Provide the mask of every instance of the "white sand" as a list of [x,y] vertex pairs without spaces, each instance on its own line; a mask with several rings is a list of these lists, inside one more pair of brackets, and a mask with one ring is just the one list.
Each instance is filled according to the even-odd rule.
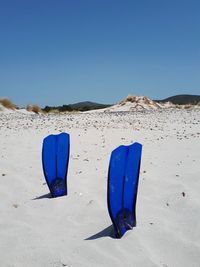
[[[196,267],[200,266],[200,129],[200,110],[164,110],[160,111],[106,114],[102,113],[59,115],[34,115],[17,112],[9,114],[0,113],[0,262],[0,266],[35,266],[71,266],[76,267],[109,266],[151,267],[155,266],[168,267]],[[138,193],[137,210],[137,226],[132,231],[128,231],[121,240],[113,239],[110,235],[111,223],[107,210],[106,193],[108,164],[111,151],[117,146],[123,144],[129,144],[135,141],[141,142],[143,146],[142,162]],[[41,160],[41,151],[43,138],[50,133],[57,133],[62,130],[71,134],[71,152],[68,176],[68,196],[54,199],[48,198],[48,189],[43,176]]]

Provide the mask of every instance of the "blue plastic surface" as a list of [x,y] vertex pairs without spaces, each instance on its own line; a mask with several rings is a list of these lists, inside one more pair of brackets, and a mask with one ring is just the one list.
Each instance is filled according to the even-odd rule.
[[129,146],[120,146],[113,151],[111,155],[109,167],[108,182],[108,195],[107,197],[109,214],[113,223],[115,231],[116,237],[121,238],[127,230],[132,229],[136,224],[136,217],[135,210],[137,194],[140,166],[141,159],[142,145],[138,143],[135,143]]
[[56,197],[60,196],[67,195],[67,174],[69,158],[70,144],[70,139],[69,134],[65,133],[60,133],[62,134],[54,135],[50,135],[45,138],[43,142],[42,157],[44,175],[52,197]]

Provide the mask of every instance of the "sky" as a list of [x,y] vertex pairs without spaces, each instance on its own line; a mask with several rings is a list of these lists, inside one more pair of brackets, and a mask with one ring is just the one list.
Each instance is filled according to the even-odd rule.
[[194,0],[0,0],[0,96],[9,98],[18,105],[37,104],[42,106],[49,105],[63,105],[87,100],[102,103],[115,103],[129,95],[145,95],[153,99],[163,99],[169,96],[180,94],[200,94],[200,0]]

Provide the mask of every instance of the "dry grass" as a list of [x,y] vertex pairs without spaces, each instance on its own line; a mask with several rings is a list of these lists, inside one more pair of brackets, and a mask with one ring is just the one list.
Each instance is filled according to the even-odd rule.
[[186,109],[188,109],[192,108],[192,105],[191,104],[188,104],[184,105],[185,110]]
[[41,108],[37,105],[27,105],[26,110],[30,112],[33,112],[37,114],[40,112],[41,112]]
[[126,97],[125,101],[133,103],[136,102],[136,97],[134,96],[129,96],[131,95],[127,96],[127,99]]
[[127,102],[136,103],[138,103],[143,102],[143,103],[148,105],[153,103],[150,99],[145,96],[132,96],[130,95],[128,96],[123,100],[119,103],[122,105]]
[[18,107],[10,100],[5,98],[4,99],[0,99],[0,104],[4,107],[8,109],[14,110]]

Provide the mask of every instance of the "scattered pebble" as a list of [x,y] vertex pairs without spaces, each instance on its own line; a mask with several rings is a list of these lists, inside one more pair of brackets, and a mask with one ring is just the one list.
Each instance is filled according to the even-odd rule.
[[182,196],[185,197],[185,192],[182,192]]

